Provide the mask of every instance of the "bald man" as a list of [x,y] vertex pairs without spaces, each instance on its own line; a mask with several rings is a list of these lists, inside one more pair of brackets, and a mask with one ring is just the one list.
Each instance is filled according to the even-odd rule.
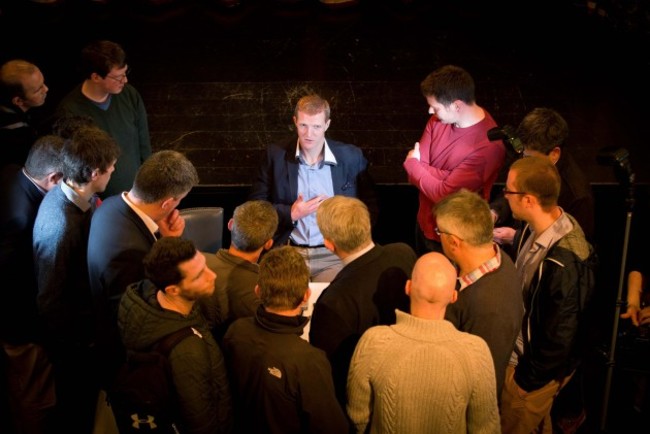
[[347,385],[348,399],[347,411],[358,432],[366,432],[369,424],[372,432],[500,433],[494,367],[489,348],[482,338],[459,331],[444,318],[447,305],[456,301],[456,270],[444,255],[435,252],[423,255],[416,263],[411,280],[407,281],[405,290],[410,299],[410,314],[396,310],[397,320],[396,325],[372,327],[365,332],[358,344],[352,359]]

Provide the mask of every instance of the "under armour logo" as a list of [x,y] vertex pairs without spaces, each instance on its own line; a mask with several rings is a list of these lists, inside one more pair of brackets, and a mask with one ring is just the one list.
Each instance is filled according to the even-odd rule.
[[148,415],[147,416],[147,417],[143,419],[139,418],[138,414],[136,413],[135,413],[131,415],[132,420],[134,421],[132,425],[135,429],[140,429],[140,424],[145,424],[149,425],[150,429],[154,429],[158,427],[157,426],[154,421],[155,420],[154,416]]
[[280,379],[282,378],[282,374],[280,370],[278,368],[272,367],[268,367],[270,368],[267,368],[269,373],[274,376]]

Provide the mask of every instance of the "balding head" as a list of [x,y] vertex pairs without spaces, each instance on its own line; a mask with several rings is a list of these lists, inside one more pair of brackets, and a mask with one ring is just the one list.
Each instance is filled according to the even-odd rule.
[[412,279],[407,281],[406,289],[411,301],[411,314],[417,317],[429,319],[442,319],[447,305],[456,301],[457,293],[455,289],[457,276],[457,271],[445,256],[435,251],[422,256],[417,260],[412,273]]

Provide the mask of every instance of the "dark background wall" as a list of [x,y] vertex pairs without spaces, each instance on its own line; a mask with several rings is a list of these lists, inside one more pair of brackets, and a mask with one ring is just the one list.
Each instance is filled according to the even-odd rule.
[[[628,191],[621,185],[613,167],[598,164],[596,157],[606,145],[628,149],[636,179],[633,219],[645,225],[650,183],[650,148],[647,144],[648,100],[650,93],[650,9],[646,0],[507,2],[361,0],[356,7],[329,11],[317,1],[243,0],[237,9],[223,9],[217,0],[177,0],[164,7],[147,7],[144,0],[114,0],[104,4],[87,0],[65,0],[54,6],[32,4],[26,0],[0,0],[0,61],[19,56],[33,61],[42,68],[51,91],[43,112],[53,109],[63,95],[81,80],[75,68],[81,46],[93,38],[113,39],[125,46],[132,72],[128,80],[141,92],[148,109],[153,149],[175,149],[186,153],[199,170],[201,182],[180,206],[224,206],[227,219],[236,205],[244,201],[263,148],[270,142],[295,134],[291,120],[294,104],[302,94],[315,90],[330,100],[333,121],[328,136],[361,146],[369,160],[380,198],[381,214],[374,232],[376,242],[412,241],[418,192],[408,184],[401,164],[409,148],[418,140],[428,117],[426,104],[419,91],[419,82],[436,67],[450,63],[465,67],[476,78],[477,100],[502,125],[515,125],[535,106],[556,108],[567,120],[571,129],[569,147],[591,181],[596,203],[596,245],[601,261],[598,284],[598,301],[601,329],[596,331],[606,342],[614,316],[626,224],[630,206]],[[602,384],[602,369],[598,368],[597,384]],[[596,3],[596,10],[588,10],[587,3]],[[498,182],[505,180],[505,166]],[[598,389],[591,398],[598,401]]]

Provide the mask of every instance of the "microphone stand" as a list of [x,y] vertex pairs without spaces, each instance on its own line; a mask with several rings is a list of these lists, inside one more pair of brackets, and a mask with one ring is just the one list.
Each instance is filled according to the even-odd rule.
[[606,431],[606,426],[611,386],[615,362],[615,354],[618,332],[618,327],[620,318],[621,306],[626,303],[622,298],[623,290],[626,274],[626,266],[629,238],[635,200],[634,187],[635,174],[631,172],[629,166],[622,169],[627,169],[627,176],[626,182],[628,189],[626,201],[627,211],[620,272],[615,312],[609,352],[608,354],[606,379],[604,387],[600,428],[602,433]]

